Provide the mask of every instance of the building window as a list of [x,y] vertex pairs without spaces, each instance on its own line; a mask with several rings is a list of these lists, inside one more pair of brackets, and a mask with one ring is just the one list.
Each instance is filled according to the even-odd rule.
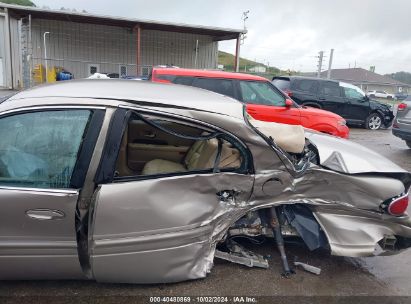
[[92,75],[99,72],[100,68],[98,64],[89,64],[88,67],[88,74],[91,75]]

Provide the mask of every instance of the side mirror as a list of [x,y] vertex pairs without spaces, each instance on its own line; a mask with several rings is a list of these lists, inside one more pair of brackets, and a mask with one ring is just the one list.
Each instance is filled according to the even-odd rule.
[[285,107],[288,108],[292,107],[294,104],[292,100],[288,99],[286,99],[285,102]]

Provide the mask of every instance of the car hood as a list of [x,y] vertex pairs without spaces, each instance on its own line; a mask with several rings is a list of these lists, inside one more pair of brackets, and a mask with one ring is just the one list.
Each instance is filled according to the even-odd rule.
[[306,136],[318,149],[321,165],[332,170],[343,173],[355,174],[362,173],[406,173],[408,172],[381,155],[365,147],[351,141],[308,130],[305,130]]
[[337,114],[333,113],[332,112],[316,108],[305,106],[304,106],[300,108],[301,112],[301,115],[304,115],[312,117],[313,116],[329,117],[337,119],[342,119],[342,117]]

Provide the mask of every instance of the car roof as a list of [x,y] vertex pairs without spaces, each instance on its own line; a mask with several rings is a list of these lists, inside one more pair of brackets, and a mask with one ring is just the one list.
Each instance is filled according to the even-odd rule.
[[[89,103],[80,99],[92,99],[92,104],[97,105],[118,106],[120,100],[122,104],[130,104],[149,107],[178,107],[221,114],[239,118],[243,118],[243,106],[241,102],[226,96],[206,90],[188,86],[172,84],[164,84],[145,81],[110,79],[85,79],[81,80],[74,80],[64,81],[49,85],[42,85],[18,93],[0,104],[0,112],[11,110],[17,107],[28,107],[46,105],[50,105],[44,97],[65,97],[78,99],[78,102],[68,101],[61,101],[62,104],[91,104]],[[53,104],[59,103],[59,100]]]
[[273,80],[278,79],[290,80],[295,79],[300,79],[304,80],[304,79],[308,80],[325,81],[329,81],[339,83],[339,81],[338,80],[328,79],[314,77],[302,76],[293,75],[293,76],[284,75],[282,76],[277,76],[273,77]]
[[245,80],[268,81],[266,78],[259,76],[248,74],[232,72],[228,72],[216,70],[187,69],[179,68],[170,68],[154,67],[152,72],[162,75],[188,76],[200,77],[211,78],[219,78],[230,79]]

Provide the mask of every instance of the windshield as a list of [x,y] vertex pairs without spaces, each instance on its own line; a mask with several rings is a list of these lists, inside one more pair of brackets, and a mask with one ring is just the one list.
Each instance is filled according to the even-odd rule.
[[270,82],[260,81],[240,81],[240,87],[243,101],[246,103],[253,104],[267,105],[276,106],[285,106],[285,97],[277,90],[275,88]]

